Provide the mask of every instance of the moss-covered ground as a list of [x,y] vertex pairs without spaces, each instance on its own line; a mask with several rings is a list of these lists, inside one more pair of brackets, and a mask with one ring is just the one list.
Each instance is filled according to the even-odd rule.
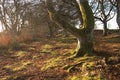
[[50,39],[38,38],[37,41],[35,41],[27,43],[21,43],[19,47],[19,49],[15,50],[10,49],[6,50],[0,50],[0,80],[120,80],[120,36],[117,34],[110,34],[109,36],[105,37],[102,36],[102,34],[98,33],[94,35],[96,36],[95,37],[94,42],[95,56],[87,57],[74,58],[70,58],[73,54],[71,53],[73,53],[76,46],[77,42],[76,38],[72,37],[73,36],[67,37],[59,37]]

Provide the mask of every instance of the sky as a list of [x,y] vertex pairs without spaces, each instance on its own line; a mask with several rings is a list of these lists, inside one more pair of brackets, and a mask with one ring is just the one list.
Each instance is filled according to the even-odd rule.
[[2,32],[2,28],[1,23],[0,21],[0,32]]
[[[116,22],[116,16],[108,22],[108,28],[111,29],[118,29],[118,26]],[[103,29],[103,26],[101,22],[99,21],[96,22],[97,28],[98,29]],[[2,26],[0,22],[0,32],[2,32]]]
[[[108,20],[107,26],[108,24],[108,29],[118,29],[118,26],[116,20],[116,16],[115,14],[114,18],[109,21]],[[96,22],[97,28],[98,29],[103,29],[103,24],[99,21]]]

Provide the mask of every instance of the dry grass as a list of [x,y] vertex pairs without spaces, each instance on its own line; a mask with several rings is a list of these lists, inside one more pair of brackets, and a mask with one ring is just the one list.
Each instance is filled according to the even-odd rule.
[[10,45],[11,41],[9,40],[11,40],[11,36],[7,34],[4,33],[0,35],[0,46],[6,46]]

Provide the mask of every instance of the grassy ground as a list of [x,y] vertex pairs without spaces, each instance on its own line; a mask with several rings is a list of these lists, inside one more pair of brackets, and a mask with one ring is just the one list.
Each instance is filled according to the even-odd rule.
[[101,36],[100,34],[96,34],[95,36],[94,45],[96,52],[95,51],[96,56],[90,57],[84,57],[71,59],[72,54],[75,48],[77,43],[76,39],[74,37],[58,38],[50,39],[46,39],[40,38],[36,41],[28,43],[24,43],[20,44],[20,46],[18,50],[11,50],[9,49],[8,51],[4,50],[1,50],[0,53],[0,80],[119,80],[120,78],[120,36],[116,34],[112,34],[106,37]]

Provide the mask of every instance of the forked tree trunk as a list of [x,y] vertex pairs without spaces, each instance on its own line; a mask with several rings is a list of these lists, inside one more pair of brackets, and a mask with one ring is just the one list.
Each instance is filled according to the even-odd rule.
[[76,50],[75,57],[78,57],[88,55],[93,55],[93,50],[94,52],[93,47],[93,36],[92,32],[93,34],[94,24],[94,19],[92,11],[89,5],[87,0],[79,0],[78,3],[79,7],[78,7],[82,14],[83,25],[82,25],[81,29],[78,29],[73,26],[72,26],[67,22],[63,20],[59,20],[61,19],[61,16],[58,12],[57,14],[53,6],[49,4],[53,3],[50,1],[52,0],[46,0],[46,4],[48,9],[48,12],[52,21],[54,21],[58,26],[62,27],[68,31],[75,36],[78,40],[78,44]]
[[77,48],[76,51],[75,57],[92,55],[94,54],[93,43],[93,34],[94,24],[94,20],[92,11],[89,6],[87,0],[80,0],[79,4],[82,15],[83,21],[83,26],[81,26],[85,29],[81,30],[82,34],[81,32],[79,36],[77,36],[78,42]]

